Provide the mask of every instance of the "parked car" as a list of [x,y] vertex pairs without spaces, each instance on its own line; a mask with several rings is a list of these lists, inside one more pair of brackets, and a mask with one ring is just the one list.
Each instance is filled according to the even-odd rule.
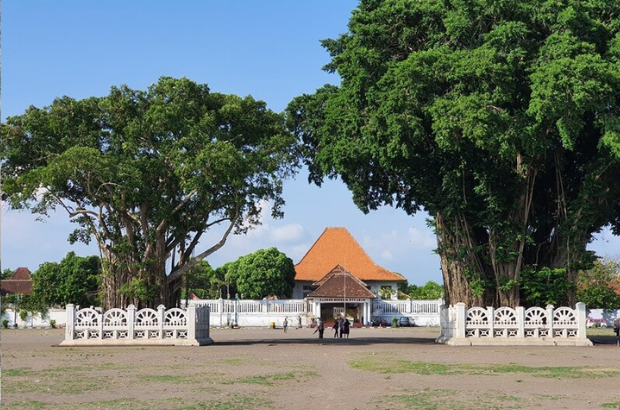
[[413,326],[413,322],[409,317],[403,316],[405,317],[400,317],[398,321],[398,327],[408,327]]
[[385,318],[381,316],[380,316],[372,319],[372,326],[379,327],[377,326],[388,327],[390,326],[390,322]]

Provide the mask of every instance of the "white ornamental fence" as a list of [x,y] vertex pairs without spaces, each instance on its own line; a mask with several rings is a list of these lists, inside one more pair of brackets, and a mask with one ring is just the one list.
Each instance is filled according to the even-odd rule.
[[[296,326],[300,321],[302,326],[306,326],[312,321],[314,309],[310,300],[292,299],[277,300],[215,299],[198,299],[189,301],[189,305],[210,307],[210,324],[214,327],[240,326],[245,327],[268,327],[272,323],[279,327],[286,318],[292,326]],[[391,324],[392,318],[406,316],[417,326],[440,326],[440,307],[443,303],[442,299],[434,300],[391,300],[377,299],[372,302],[371,318],[383,317]]]
[[88,345],[182,345],[188,346],[212,344],[212,340],[209,336],[209,307],[189,305],[186,309],[175,308],[167,309],[161,305],[156,309],[146,308],[138,310],[132,304],[126,309],[114,308],[104,312],[100,312],[92,308],[86,308],[77,310],[73,304],[69,304],[66,308],[67,317],[64,341],[59,344],[63,346]]
[[586,304],[579,302],[574,309],[566,307],[555,308],[551,305],[545,308],[533,307],[526,309],[522,307],[511,308],[505,307],[496,308],[490,307],[485,308],[477,307],[467,309],[463,303],[448,307],[443,306],[441,312],[441,332],[437,342],[452,345],[530,345],[534,344],[553,345],[591,346],[592,342],[586,337],[586,327],[587,323]]

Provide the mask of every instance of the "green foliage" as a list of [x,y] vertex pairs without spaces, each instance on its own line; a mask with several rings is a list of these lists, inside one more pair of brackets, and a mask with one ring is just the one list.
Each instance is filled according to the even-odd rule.
[[12,276],[14,272],[12,269],[6,268],[7,269],[3,269],[0,274],[0,278],[1,280],[10,279]]
[[525,306],[537,306],[544,307],[548,305],[559,306],[565,306],[569,305],[567,298],[568,293],[576,288],[576,284],[569,280],[565,269],[552,269],[545,267],[538,269],[534,266],[529,266],[521,272],[521,278],[522,304]]
[[201,263],[193,267],[184,277],[185,285],[182,294],[182,299],[188,298],[191,293],[202,299],[215,299],[226,295],[221,295],[222,289],[225,289],[225,275],[220,275],[217,271],[213,269],[207,261],[202,261]]
[[295,284],[294,280],[295,274],[293,261],[274,247],[267,249],[262,249],[240,258],[235,262],[226,266],[226,277],[234,287],[235,291],[249,298],[256,299],[261,299],[269,295],[285,296],[290,297]]
[[97,293],[99,288],[101,267],[99,258],[95,256],[82,257],[76,256],[74,252],[69,252],[59,263],[49,262],[44,263],[32,274],[33,288],[32,298],[46,306],[59,305],[63,307],[70,303],[82,306],[98,305]]
[[7,319],[3,319],[2,322],[2,328],[7,329],[8,329],[9,320]]
[[435,300],[441,298],[443,294],[443,286],[438,284],[433,281],[429,281],[424,285],[419,287],[415,285],[410,285],[407,289],[406,293],[413,299],[420,300]]
[[[104,306],[115,307],[146,300],[151,307],[161,303],[171,306],[180,295],[183,274],[222,246],[231,232],[242,233],[260,222],[262,207],[268,204],[273,217],[282,217],[282,181],[296,171],[298,150],[295,136],[286,131],[283,117],[267,109],[265,103],[252,98],[211,92],[206,84],[197,84],[185,78],[162,77],[145,91],[134,90],[126,86],[112,87],[108,96],[76,100],[69,97],[56,98],[48,108],[29,107],[23,115],[10,117],[1,126],[0,150],[3,170],[3,197],[13,209],[29,209],[43,216],[51,209],[64,208],[78,228],[68,236],[71,242],[96,240],[103,256]],[[206,244],[202,234],[218,224],[225,228],[221,240]],[[174,254],[174,265],[165,263]]]
[[579,272],[578,281],[577,300],[586,304],[588,308],[597,309],[617,309],[620,305],[620,294],[616,293],[616,289],[620,289],[620,262],[612,259],[597,260],[592,268],[588,270]]
[[29,316],[36,314],[40,314],[42,317],[47,315],[48,311],[48,305],[38,298],[33,294],[31,295],[23,295],[16,306],[19,311],[19,315],[21,319],[25,322]]
[[[320,185],[325,178],[341,178],[353,194],[354,203],[365,213],[384,205],[399,207],[410,215],[425,209],[432,217],[439,238],[438,252],[451,279],[446,284],[447,302],[519,303],[520,268],[533,265],[565,269],[572,281],[587,257],[586,246],[603,225],[620,234],[620,183],[620,97],[620,3],[595,0],[572,0],[534,4],[526,0],[508,2],[405,0],[382,1],[362,0],[349,21],[347,33],[322,43],[332,57],[325,70],[340,74],[340,85],[320,88],[315,94],[296,97],[287,108],[287,125],[302,139],[311,180]],[[551,299],[571,299],[571,294]],[[561,289],[573,293],[568,285]]]

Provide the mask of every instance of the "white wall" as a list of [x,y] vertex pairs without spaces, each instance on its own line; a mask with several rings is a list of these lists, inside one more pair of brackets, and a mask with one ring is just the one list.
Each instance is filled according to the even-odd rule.
[[43,317],[38,313],[33,316],[29,314],[25,321],[22,321],[18,311],[16,315],[12,308],[7,308],[5,312],[2,316],[2,320],[9,320],[9,328],[13,328],[15,323],[15,318],[19,328],[27,327],[28,328],[34,327],[35,328],[40,328],[51,327],[50,320],[56,320],[56,327],[64,327],[66,324],[66,309],[50,309],[47,314]]

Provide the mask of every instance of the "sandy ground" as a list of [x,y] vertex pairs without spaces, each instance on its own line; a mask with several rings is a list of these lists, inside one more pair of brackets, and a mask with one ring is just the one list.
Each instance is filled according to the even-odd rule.
[[[350,339],[333,339],[331,329],[326,329],[325,339],[319,339],[312,329],[247,329],[211,329],[214,345],[199,347],[104,347],[74,348],[56,347],[63,337],[62,330],[39,329],[1,331],[2,405],[3,409],[150,409],[236,409],[249,408],[284,409],[500,409],[565,409],[572,410],[620,408],[620,349],[614,337],[600,337],[594,347],[454,347],[436,344],[437,328],[352,329]],[[564,372],[556,377],[545,376],[546,372],[522,370],[545,367],[573,367],[590,369],[595,376],[568,377]],[[515,365],[515,371],[493,371],[494,365]],[[425,373],[423,364],[446,365],[447,373],[432,367]],[[354,364],[361,361],[368,364],[359,368]]]

